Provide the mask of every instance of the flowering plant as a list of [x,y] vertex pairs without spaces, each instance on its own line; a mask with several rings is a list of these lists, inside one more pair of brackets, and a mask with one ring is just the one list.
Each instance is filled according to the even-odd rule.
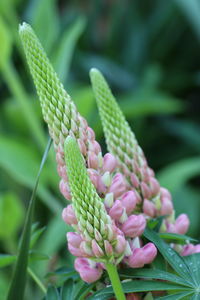
[[[87,283],[86,288],[80,289],[78,296],[69,299],[153,299],[158,296],[162,299],[198,299],[200,278],[199,270],[192,270],[199,259],[200,245],[191,244],[191,238],[186,235],[189,225],[189,220],[186,214],[181,214],[176,219],[172,198],[169,191],[159,184],[152,169],[148,165],[146,158],[116,101],[103,75],[96,68],[90,71],[91,82],[101,118],[109,152],[103,155],[101,147],[96,140],[94,131],[88,126],[87,122],[79,113],[74,103],[59,80],[42,47],[32,28],[24,22],[19,30],[27,60],[40,100],[43,117],[48,126],[56,154],[57,170],[60,177],[60,190],[67,201],[67,206],[63,209],[62,216],[63,220],[66,224],[71,225],[72,231],[67,233],[67,248],[75,258],[74,266],[83,281]],[[78,279],[73,280],[78,285]]]

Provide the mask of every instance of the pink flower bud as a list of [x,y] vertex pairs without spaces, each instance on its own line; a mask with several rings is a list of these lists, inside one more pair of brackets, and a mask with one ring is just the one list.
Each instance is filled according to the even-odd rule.
[[156,256],[157,254],[157,249],[153,243],[149,243],[145,245],[142,249],[143,251],[145,264],[148,264],[152,262]]
[[82,241],[80,245],[80,251],[81,249],[82,253],[86,254],[83,256],[90,257],[94,255],[92,251],[90,243],[85,241]]
[[77,224],[78,222],[75,215],[72,205],[68,205],[67,207],[63,209],[62,213],[62,217],[65,223],[66,223],[70,225]]
[[110,241],[109,243],[106,239],[104,242],[105,251],[108,256],[111,256],[113,253],[113,249],[111,243],[110,245]]
[[170,192],[165,188],[161,187],[160,189],[161,193],[161,198],[164,197],[168,198],[169,200],[173,200],[172,199]]
[[115,198],[117,198],[121,196],[126,190],[126,183],[124,178],[121,173],[117,173],[113,178],[112,184],[111,185],[109,189],[109,192],[113,192]]
[[95,240],[92,240],[92,250],[95,256],[99,258],[100,257],[104,256],[104,254],[102,250]]
[[139,186],[139,181],[137,177],[134,173],[131,173],[130,180],[131,178],[131,182],[135,188],[138,188]]
[[196,244],[198,245],[195,245],[194,250],[193,254],[194,253],[200,253],[200,244]]
[[132,253],[132,255],[128,257],[127,262],[130,267],[135,268],[139,268],[143,267],[145,263],[144,261],[144,257],[142,248],[135,248]]
[[162,197],[161,200],[161,205],[160,214],[163,215],[171,215],[173,211],[173,205],[172,201],[168,198],[166,197]]
[[148,199],[151,198],[151,191],[147,184],[144,182],[141,183],[141,188],[143,197]]
[[70,244],[68,244],[68,249],[72,255],[79,257],[83,257],[86,256],[82,251],[80,248],[75,247]]
[[125,251],[127,242],[126,241],[124,237],[125,236],[119,235],[117,237],[117,242],[115,246],[115,251],[120,254],[124,252]]
[[57,151],[56,154],[56,161],[58,165],[63,166],[64,165],[64,161],[63,157],[59,151]]
[[82,240],[81,236],[77,233],[73,232],[68,232],[66,236],[67,236],[67,240],[69,244],[70,244],[74,247],[79,247],[82,241]]
[[109,212],[109,214],[113,220],[119,220],[123,213],[123,208],[122,203],[118,200],[116,200],[113,205]]
[[195,250],[195,246],[192,244],[187,244],[189,245],[184,245],[181,253],[182,256],[187,256],[193,254]]
[[122,230],[126,236],[133,238],[137,236],[140,236],[143,232],[146,226],[146,221],[143,215],[130,215],[127,220],[122,226]]
[[104,156],[103,161],[103,171],[105,172],[107,171],[111,173],[114,171],[117,165],[117,162],[115,158],[112,154],[108,153],[107,152]]
[[107,188],[103,182],[102,178],[100,177],[102,176],[98,176],[98,180],[97,191],[99,194],[105,194],[107,190]]
[[75,267],[76,271],[78,271],[82,280],[88,283],[90,283],[94,282],[100,278],[102,274],[103,270],[102,269],[98,264],[94,264],[94,266],[91,266],[88,261],[90,260],[83,258],[77,258],[75,261]]
[[61,180],[59,186],[60,190],[63,195],[67,200],[71,200],[71,196],[69,187],[68,183],[63,180]]
[[189,225],[190,224],[188,216],[186,214],[182,214],[176,219],[175,224],[176,232],[179,234],[184,234],[188,231]]
[[143,212],[148,216],[153,217],[151,218],[155,217],[156,211],[156,210],[155,206],[153,202],[146,199],[144,199],[143,206]]
[[89,151],[88,154],[88,167],[93,169],[97,169],[98,167],[98,159],[97,155],[93,152]]
[[133,191],[129,191],[124,194],[123,195],[121,199],[122,206],[125,207],[127,214],[130,214],[134,209],[137,203],[137,199],[136,195]]
[[88,139],[92,141],[96,140],[95,139],[95,134],[92,128],[88,127],[87,130]]
[[98,186],[98,180],[99,176],[96,170],[92,169],[87,169],[89,177],[90,177],[90,179],[95,187],[97,188]]
[[158,194],[160,190],[160,186],[157,180],[155,179],[157,178],[151,177],[150,180],[150,184],[151,190],[153,195],[157,195]]
[[84,140],[79,139],[77,140],[79,147],[79,148],[81,152],[84,156],[86,155],[87,151],[85,144],[83,141]]
[[176,230],[175,225],[171,223],[167,223],[166,226],[167,224],[167,232],[172,233],[177,233]]
[[88,141],[88,147],[90,151],[95,153],[97,156],[100,151],[101,153],[101,148],[99,144],[96,140],[92,141]]

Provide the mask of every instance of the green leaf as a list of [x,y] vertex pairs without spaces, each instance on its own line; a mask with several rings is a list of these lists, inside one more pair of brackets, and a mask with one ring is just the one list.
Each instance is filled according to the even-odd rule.
[[[28,19],[31,20],[31,23],[36,32],[39,37],[43,42],[43,44],[47,50],[48,51],[50,51],[56,40],[59,33],[59,17],[57,9],[56,0],[37,0],[33,2],[32,2],[28,9]],[[45,21],[45,27],[44,24],[44,19]]]
[[[0,136],[0,166],[5,170],[19,183],[29,188],[33,189],[34,187],[35,178],[37,174],[37,169],[39,166],[39,159],[33,150],[32,152],[28,145],[27,145],[18,141]],[[48,190],[44,186],[45,182],[48,181],[49,171],[45,170],[41,177],[41,184],[38,188],[37,192],[46,205],[54,212],[60,212],[61,206],[54,198]]]
[[184,257],[184,260],[188,266],[193,277],[196,284],[197,289],[198,288],[200,284],[200,253],[197,253],[187,256]]
[[188,19],[191,25],[199,40],[200,40],[200,20],[199,16],[200,8],[200,4],[198,0],[192,0],[188,1],[182,0],[176,0],[177,6],[178,4],[180,8]]
[[60,297],[57,289],[53,286],[49,286],[47,292],[46,297],[45,295],[45,300],[60,300]]
[[125,278],[138,278],[151,279],[155,279],[167,281],[186,286],[191,287],[191,285],[186,281],[180,277],[175,275],[171,273],[156,269],[125,269],[119,271],[120,277]]
[[[84,284],[84,285],[79,291],[75,298],[75,300],[84,300],[87,294],[89,294],[89,293],[96,284],[94,283],[92,284]],[[76,286],[75,287],[76,289]]]
[[36,261],[40,260],[38,261],[45,260],[49,260],[50,258],[47,254],[43,253],[39,252],[41,251],[32,250],[30,251],[29,252],[29,259],[30,261],[34,261],[38,260]]
[[184,245],[186,241],[190,241],[197,242],[197,240],[185,235],[178,234],[172,233],[159,233],[159,237],[163,239],[169,240],[174,242],[175,244],[176,242],[180,244],[180,243],[184,243]]
[[[133,281],[126,282],[122,282],[122,285],[124,293],[139,292],[157,291],[161,291],[165,290],[168,291],[174,291],[178,290],[191,292],[193,291],[188,288],[184,287],[170,283],[157,281],[141,280],[142,281],[135,280],[131,280]],[[88,298],[88,300],[107,299],[113,295],[113,291],[112,287],[108,287],[97,292]],[[101,298],[102,294],[104,296]]]
[[2,17],[0,15],[0,32],[1,48],[0,63],[0,67],[1,67],[8,61],[11,54],[12,44],[12,37],[8,28]]
[[122,100],[120,103],[121,108],[123,112],[126,116],[127,118],[131,118],[141,116],[143,117],[146,116],[158,114],[169,114],[179,112],[183,110],[183,105],[178,99],[174,98],[171,96],[160,92],[156,90],[152,90],[146,89],[147,90],[135,92],[122,98]]
[[191,294],[194,292],[189,291],[187,292],[183,292],[177,293],[170,295],[168,295],[163,297],[155,298],[158,300],[175,300],[186,299],[184,300],[188,299],[188,300],[192,298],[185,298],[185,297],[191,295],[191,296],[189,297],[193,296]]
[[54,56],[53,63],[58,74],[62,82],[65,82],[68,75],[69,70],[72,59],[72,58],[76,44],[85,27],[85,20],[82,15],[81,17],[77,18],[76,21],[71,24],[71,26],[68,26],[66,31],[63,34],[59,43],[58,47],[56,47],[56,52],[55,50]]
[[47,228],[45,227],[41,228],[40,228],[33,232],[31,236],[30,247],[30,249],[33,248],[33,247],[40,237],[45,230]]
[[61,300],[64,300],[69,299],[73,300],[74,298],[72,297],[74,288],[74,283],[72,279],[68,279],[64,284],[61,289]]
[[4,254],[0,254],[0,268],[5,267],[12,264],[16,261],[16,256],[14,255]]
[[51,141],[49,138],[49,141],[45,150],[40,166],[36,180],[35,185],[29,204],[27,213],[23,230],[22,235],[19,251],[12,279],[7,298],[7,300],[22,300],[24,295],[24,292],[26,284],[26,277],[28,261],[29,248],[30,244],[31,233],[31,229],[36,198],[36,193],[41,173],[49,151],[51,145]]
[[158,179],[162,187],[162,185],[163,185],[171,191],[173,192],[175,190],[179,187],[183,185],[190,179],[200,174],[200,158],[198,157],[193,157],[191,158],[183,159],[168,166],[158,173]]
[[146,227],[144,234],[145,237],[154,243],[163,256],[176,272],[186,280],[186,281],[191,282],[191,275],[188,267],[183,258],[179,255],[167,244],[153,231],[147,228]]
[[3,239],[14,239],[15,236],[18,232],[23,220],[25,210],[20,200],[17,196],[16,194],[9,192],[4,194],[0,194],[0,238]]

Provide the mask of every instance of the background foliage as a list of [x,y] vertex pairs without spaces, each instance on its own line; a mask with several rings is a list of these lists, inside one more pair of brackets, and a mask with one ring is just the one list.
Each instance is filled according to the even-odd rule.
[[[30,23],[34,28],[65,86],[77,105],[79,110],[95,130],[98,140],[104,145],[103,133],[89,81],[88,71],[92,67],[97,67],[103,72],[112,88],[146,155],[151,166],[155,169],[162,184],[172,191],[177,213],[184,212],[188,213],[192,222],[189,234],[199,239],[200,183],[200,126],[199,119],[200,103],[200,61],[199,57],[200,43],[200,2],[196,0],[172,0],[121,1],[117,0],[103,1],[10,0],[0,0],[0,88],[1,96],[0,129],[0,253],[0,300],[4,299],[12,271],[10,265],[15,257],[5,257],[5,253],[16,255],[19,238],[28,204],[48,137],[46,128],[43,123],[39,104],[26,63],[18,35],[18,24],[23,21]],[[56,173],[54,154],[51,149],[47,163],[42,173],[38,190],[35,220],[32,237],[32,246],[34,250],[30,258],[30,265],[37,273],[39,277],[63,265],[69,267],[73,266],[73,259],[66,250],[65,235],[67,229],[59,216],[66,202],[58,192],[58,177]],[[42,296],[31,280],[26,291],[26,299],[38,299]],[[55,278],[47,277],[45,281],[54,282]],[[58,279],[62,281],[62,276]]]

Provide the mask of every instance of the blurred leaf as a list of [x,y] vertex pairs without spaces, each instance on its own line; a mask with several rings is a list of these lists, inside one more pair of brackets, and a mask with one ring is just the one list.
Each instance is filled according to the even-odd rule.
[[177,189],[173,191],[174,207],[176,212],[176,216],[182,213],[186,213],[191,221],[190,223],[189,233],[190,235],[198,237],[199,235],[199,220],[200,202],[199,200],[200,190],[196,189],[195,188],[185,184],[183,186],[177,187]]
[[161,170],[157,175],[158,178],[161,185],[165,186],[167,188],[172,192],[179,188],[179,187],[184,185],[188,180],[200,174],[200,157],[193,157],[191,158],[186,158],[177,162],[175,162]]
[[12,38],[6,24],[1,16],[0,17],[0,34],[1,48],[0,63],[0,67],[2,67],[9,59],[11,54],[12,44]]
[[5,267],[12,264],[16,261],[16,256],[14,255],[4,254],[0,254],[0,268]]
[[40,175],[42,171],[45,162],[51,145],[51,139],[49,139],[44,153],[36,179],[35,186],[30,200],[26,217],[24,227],[22,234],[18,256],[10,286],[7,298],[7,300],[23,300],[26,283],[26,277],[28,261],[29,250],[31,234],[31,229],[36,198],[36,193],[39,181]]
[[47,228],[45,227],[41,228],[40,228],[36,230],[31,234],[30,249],[33,248],[33,247],[40,237],[45,230]]
[[133,75],[122,66],[119,65],[113,61],[105,57],[100,56],[92,54],[83,54],[85,55],[80,57],[81,62],[81,66],[83,67],[87,74],[88,74],[89,70],[94,67],[100,70],[104,75],[110,84],[110,85],[114,85],[119,89],[124,89],[124,90],[133,88],[136,84],[136,80]]
[[60,297],[57,289],[53,286],[49,286],[47,292],[45,299],[46,300],[60,300]]
[[82,33],[85,27],[85,19],[81,16],[70,26],[69,26],[63,34],[60,41],[58,46],[56,46],[55,52],[53,58],[53,62],[55,66],[55,68],[62,82],[65,82],[68,75],[69,70],[72,58],[76,44],[78,39]]
[[34,261],[49,260],[50,258],[47,254],[43,253],[40,252],[35,250],[31,250],[30,252],[29,250],[29,259],[31,262]]
[[169,119],[162,120],[162,121],[161,125],[167,130],[170,135],[176,136],[180,138],[183,142],[193,146],[193,147],[199,151],[200,151],[200,126],[197,124],[191,121],[187,121],[174,119],[171,118]]
[[79,87],[81,86],[75,86],[74,88],[73,86],[71,93],[73,96],[74,101],[77,107],[80,114],[88,120],[93,113],[94,115],[94,111],[93,110],[95,106],[95,101],[91,86]]
[[[56,4],[56,0],[34,0],[36,1],[31,1],[27,11],[27,18],[31,23],[39,38],[43,43],[43,45],[47,52],[48,53],[51,49],[53,45],[57,38],[59,30],[59,17]],[[44,20],[45,22],[45,27],[44,24]]]
[[72,297],[74,288],[73,280],[72,279],[68,279],[64,284],[61,289],[61,299],[59,300],[64,300],[69,299],[73,300],[74,298]]
[[122,98],[120,105],[125,115],[129,118],[131,117],[131,118],[139,116],[143,116],[158,114],[169,114],[179,112],[183,110],[184,106],[179,100],[171,96],[157,90],[151,90],[147,89],[145,90],[136,92],[132,94],[126,96]]
[[16,194],[9,192],[8,193],[0,194],[0,239],[14,239],[14,237],[18,232],[19,228],[21,225],[23,220],[24,214],[24,208],[20,200],[17,196]]
[[[37,156],[35,151],[32,151],[28,145],[26,146],[25,144],[15,140],[0,136],[0,166],[4,169],[18,182],[29,188],[33,188],[34,186],[35,178],[37,173],[37,169],[39,166],[39,160]],[[43,201],[44,201],[46,205],[54,211],[60,211],[60,206],[58,202],[54,199],[48,190],[43,186],[46,180],[48,181],[49,174],[49,170],[45,169],[41,177],[41,184],[38,189],[38,193]]]
[[74,270],[76,269],[70,268],[62,267],[52,272],[50,272],[45,276],[48,278],[54,276],[59,276],[64,277],[64,279],[65,281],[70,279],[71,277],[71,279],[78,276],[78,273]]
[[200,40],[200,20],[199,16],[200,10],[200,2],[197,0],[192,0],[188,1],[184,0],[175,0],[175,1],[180,8],[188,19],[191,25],[199,40]]

